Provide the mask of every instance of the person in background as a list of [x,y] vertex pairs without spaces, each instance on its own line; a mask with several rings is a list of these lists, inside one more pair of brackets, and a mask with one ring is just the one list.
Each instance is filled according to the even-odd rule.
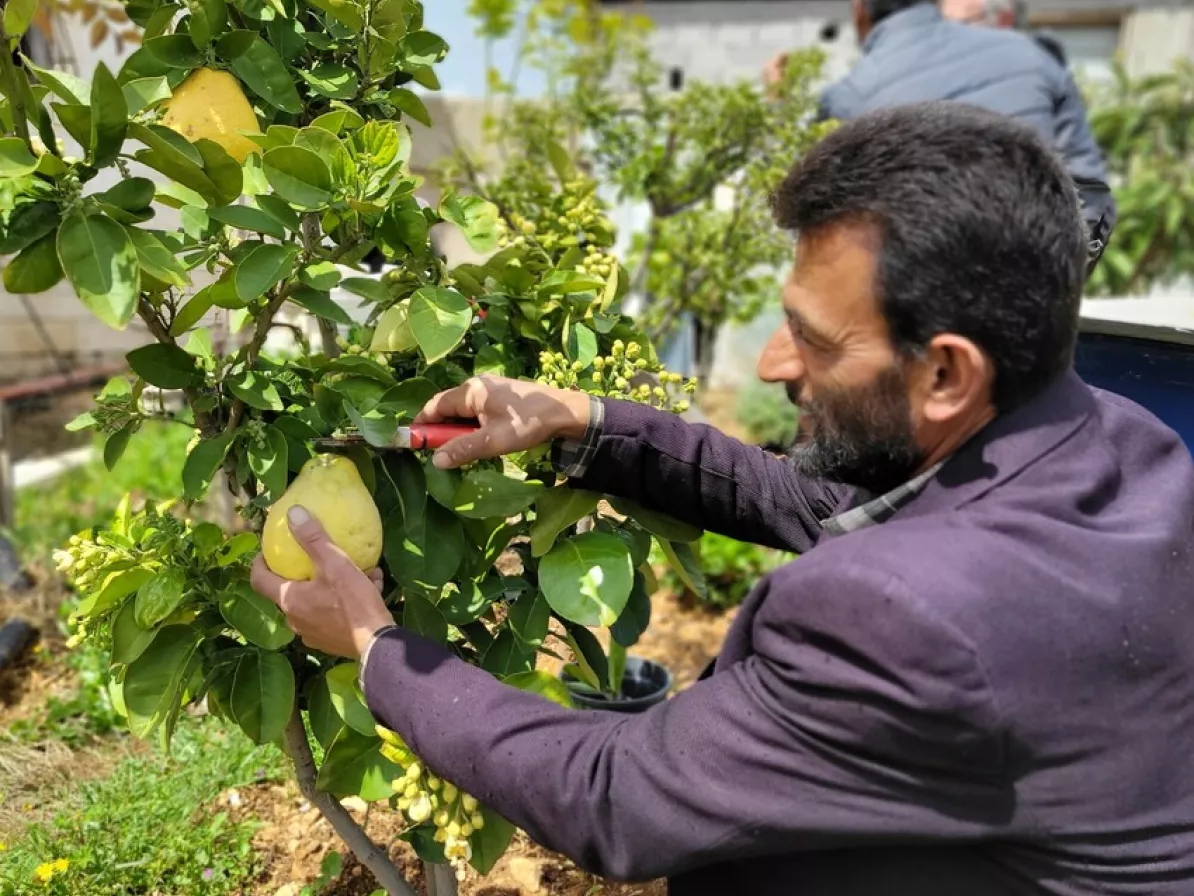
[[[941,9],[945,18],[967,24],[1026,31],[1027,18],[1024,0],[941,0]],[[1039,33],[1030,33],[1032,38],[1064,67],[1069,67],[1064,49],[1059,41],[1048,35]]]
[[[820,117],[847,120],[874,110],[918,101],[947,100],[973,104],[1030,124],[1062,158],[1080,196],[1088,237],[1088,276],[1103,253],[1115,225],[1117,214],[1104,155],[1089,128],[1085,105],[1075,81],[1062,64],[1031,37],[1009,28],[978,28],[945,19],[935,0],[853,0],[852,15],[863,54],[850,73],[822,94]],[[763,81],[773,90],[782,78],[785,56],[781,54],[766,67]]]

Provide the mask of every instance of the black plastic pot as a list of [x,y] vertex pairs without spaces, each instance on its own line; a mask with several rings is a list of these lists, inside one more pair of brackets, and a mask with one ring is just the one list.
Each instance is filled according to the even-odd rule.
[[626,660],[622,681],[622,698],[616,700],[570,687],[578,681],[565,671],[559,676],[568,688],[574,704],[579,708],[628,713],[641,713],[665,700],[673,684],[673,675],[667,667],[644,658],[629,656]]

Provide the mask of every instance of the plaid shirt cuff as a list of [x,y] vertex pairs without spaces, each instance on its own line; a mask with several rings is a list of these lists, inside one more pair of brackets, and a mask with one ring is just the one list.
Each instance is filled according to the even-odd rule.
[[564,439],[556,440],[552,446],[551,462],[557,471],[570,478],[579,478],[585,475],[596,454],[598,444],[604,424],[604,403],[595,396],[590,396],[590,413],[588,425],[580,440]]

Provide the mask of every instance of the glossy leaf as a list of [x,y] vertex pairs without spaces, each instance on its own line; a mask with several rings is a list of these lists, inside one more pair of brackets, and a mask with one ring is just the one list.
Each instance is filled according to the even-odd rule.
[[625,498],[611,497],[609,500],[611,505],[618,513],[628,516],[649,532],[663,539],[674,542],[689,543],[699,540],[703,533],[702,529],[659,512],[650,510],[638,503]]
[[412,591],[406,594],[402,622],[403,627],[437,643],[447,643],[448,623],[440,609],[434,604]]
[[609,629],[613,641],[628,649],[636,644],[649,625],[652,607],[645,577],[641,570],[634,573],[634,582],[628,602],[616,621]]
[[303,106],[293,80],[278,52],[261,38],[256,38],[248,48],[231,61],[232,70],[241,81],[266,102],[284,112],[297,115],[302,112]]
[[250,303],[263,295],[279,282],[291,274],[295,257],[298,250],[296,246],[286,245],[265,244],[254,249],[236,266],[234,280],[237,295],[244,303]]
[[597,493],[569,487],[565,485],[544,490],[537,495],[535,502],[536,518],[531,530],[532,556],[541,557],[550,550],[561,532],[596,511],[601,496]]
[[277,650],[294,640],[295,635],[288,625],[284,614],[272,601],[256,593],[247,581],[239,580],[219,597],[219,609],[225,621],[251,643],[267,650]]
[[325,679],[331,702],[338,715],[353,730],[368,737],[375,737],[377,722],[366,705],[357,680],[359,665],[355,662],[337,664],[326,672]]
[[616,621],[628,602],[634,579],[630,554],[625,544],[615,536],[599,532],[590,532],[556,545],[541,561],[539,570],[540,586],[551,608],[564,619],[586,626],[610,626]]
[[287,658],[280,653],[256,649],[244,652],[237,665],[230,696],[229,706],[233,719],[251,740],[259,744],[276,742],[280,740],[294,711],[295,681],[293,670]]
[[288,480],[288,444],[285,436],[274,427],[266,425],[264,444],[250,443],[248,451],[249,465],[254,474],[273,498],[280,497],[286,488]]
[[202,376],[194,357],[175,345],[162,343],[152,343],[127,353],[127,360],[134,371],[148,383],[163,389],[182,389],[198,383]]
[[63,272],[58,255],[56,235],[51,232],[22,249],[19,254],[8,263],[3,272],[3,281],[5,289],[9,294],[35,294],[45,292],[62,280]]
[[262,372],[250,370],[228,376],[223,383],[233,395],[251,407],[261,410],[282,411],[283,403],[275,386]]
[[516,480],[495,470],[483,469],[466,472],[454,500],[454,510],[459,515],[472,518],[511,517],[523,511],[539,498],[545,489],[541,482]]
[[138,624],[135,617],[135,601],[128,601],[116,615],[112,623],[112,636],[113,640],[112,659],[114,663],[130,664],[138,658],[152,642],[157,634],[155,630],[145,628]]
[[435,287],[425,287],[415,292],[411,299],[408,318],[413,333],[420,350],[428,364],[434,363],[447,355],[459,345],[472,322],[473,312],[465,297],[456,291]]
[[211,484],[212,479],[223,462],[235,434],[231,432],[224,432],[217,436],[200,441],[189,453],[183,469],[184,498],[189,501],[195,501],[203,498]]
[[382,741],[376,737],[367,737],[346,726],[336,736],[326,753],[315,783],[319,790],[327,792],[338,798],[354,795],[370,802],[386,799],[393,794],[391,782],[402,773],[402,769],[384,757],[380,751]]
[[136,227],[126,227],[126,231],[134,246],[140,267],[143,272],[169,285],[179,288],[187,287],[189,280],[186,271],[173,252],[166,247],[154,234]]
[[327,164],[317,154],[306,148],[293,146],[284,146],[271,149],[265,153],[263,161],[265,175],[269,183],[281,198],[303,208],[319,208],[330,202],[332,185],[331,174]]
[[240,205],[231,205],[208,210],[210,218],[218,222],[238,229],[251,231],[273,237],[279,240],[284,240],[288,238],[287,230],[281,222],[261,209]]
[[503,679],[503,683],[521,690],[537,694],[560,706],[571,709],[574,705],[570,692],[560,679],[542,670],[536,670],[528,672],[515,673]]
[[104,323],[113,328],[123,330],[135,312],[140,280],[140,270],[135,248],[125,229],[104,215],[86,215],[76,212],[64,219],[57,235],[57,249],[62,268],[82,302]]
[[290,294],[290,300],[315,315],[345,326],[351,326],[353,322],[351,318],[341,305],[331,299],[328,292],[301,286]]
[[478,253],[488,253],[497,248],[499,213],[496,206],[478,196],[460,196],[450,191],[440,202],[439,213],[442,218],[455,224],[460,228],[470,247]]
[[669,541],[660,537],[657,542],[673,569],[685,584],[691,590],[701,599],[708,599],[707,585],[697,560],[690,544]]
[[92,164],[96,167],[103,167],[112,163],[120,152],[126,133],[129,111],[121,86],[105,65],[101,63],[96,68],[90,95],[91,116],[90,153]]
[[29,150],[24,140],[16,137],[2,137],[0,141],[0,178],[22,178],[32,173],[37,169],[38,159]]
[[142,629],[152,629],[171,615],[182,601],[186,584],[186,574],[183,569],[176,567],[166,567],[138,589],[135,600],[135,621]]
[[123,685],[123,695],[127,711],[130,730],[138,737],[146,737],[164,721],[169,713],[179,705],[183,690],[188,682],[201,638],[199,632],[189,625],[170,625],[162,628],[154,640],[127,669]]

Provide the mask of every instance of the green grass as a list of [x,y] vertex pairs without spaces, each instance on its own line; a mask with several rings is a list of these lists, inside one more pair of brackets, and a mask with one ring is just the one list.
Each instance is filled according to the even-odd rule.
[[11,534],[23,562],[49,564],[49,554],[80,529],[108,521],[122,497],[128,492],[158,501],[181,495],[181,472],[192,430],[176,423],[149,422],[133,436],[123,456],[111,473],[105,467],[99,449],[91,461],[48,482],[22,489],[16,494],[15,509],[16,524]]
[[[265,779],[278,780],[286,775],[285,759],[275,747],[256,747],[238,732],[223,732],[215,719],[182,720],[175,735],[172,759],[159,752],[123,759],[106,779],[82,782],[63,795],[52,821],[33,824],[0,855],[0,896],[22,896],[35,893],[59,896],[128,896],[145,893],[221,895],[235,893],[261,871],[260,861],[251,851],[252,824],[232,822],[225,813],[205,809],[219,792]],[[44,885],[36,879],[37,866],[65,859],[69,866]]]

